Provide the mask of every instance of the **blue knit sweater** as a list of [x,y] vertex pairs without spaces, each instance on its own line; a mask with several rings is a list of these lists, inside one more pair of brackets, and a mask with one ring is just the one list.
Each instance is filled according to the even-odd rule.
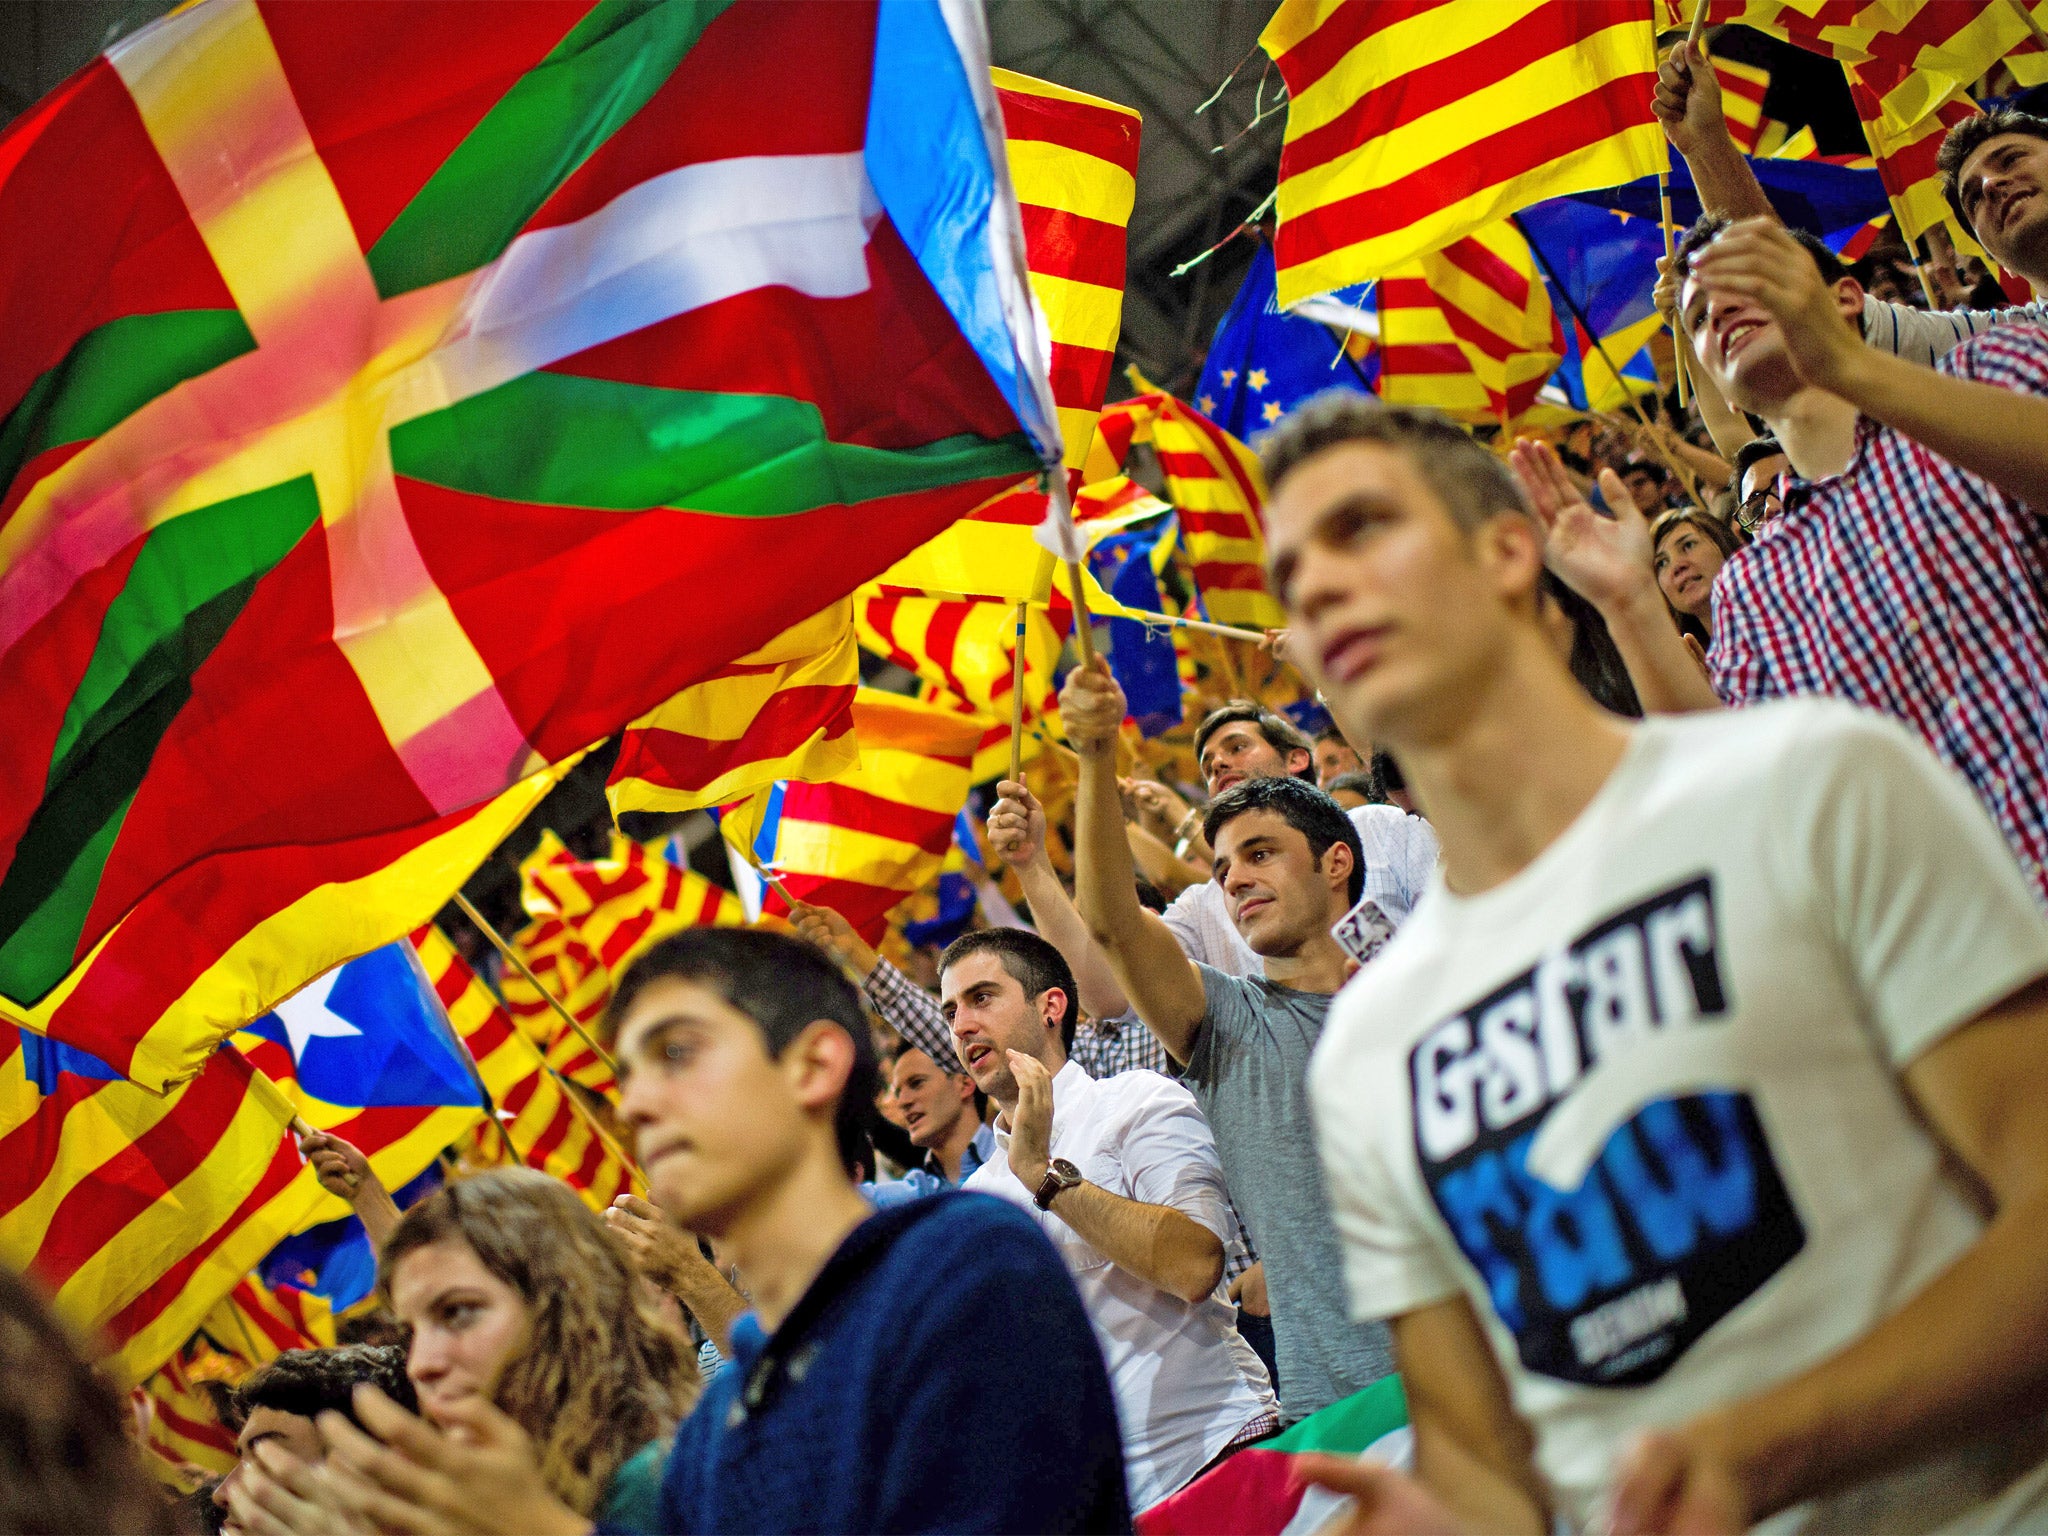
[[1073,1285],[1054,1249],[1026,1215],[989,1196],[949,1192],[876,1213],[848,1236],[771,1339],[748,1314],[734,1326],[734,1356],[678,1431],[661,1490],[663,1532],[1122,1532],[1130,1529],[1116,1410],[1097,1343]]

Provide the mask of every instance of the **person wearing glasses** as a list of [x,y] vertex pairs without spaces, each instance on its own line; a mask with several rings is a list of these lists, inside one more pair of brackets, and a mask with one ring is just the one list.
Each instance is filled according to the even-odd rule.
[[1753,538],[1764,524],[1781,513],[1783,506],[1778,487],[1781,476],[1790,470],[1790,462],[1777,438],[1767,433],[1752,439],[1737,452],[1735,460],[1736,489],[1739,498],[1736,519],[1739,530]]

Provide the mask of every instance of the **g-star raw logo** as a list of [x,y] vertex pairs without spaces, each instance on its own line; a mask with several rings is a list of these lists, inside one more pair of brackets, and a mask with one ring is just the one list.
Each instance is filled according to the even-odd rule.
[[1532,1372],[1587,1385],[1641,1384],[1661,1376],[1702,1334],[1759,1288],[1803,1247],[1805,1237],[1753,1105],[1720,1049],[1731,1006],[1721,965],[1712,881],[1702,874],[1605,921],[1424,1036],[1410,1055],[1417,1157],[1432,1196]]

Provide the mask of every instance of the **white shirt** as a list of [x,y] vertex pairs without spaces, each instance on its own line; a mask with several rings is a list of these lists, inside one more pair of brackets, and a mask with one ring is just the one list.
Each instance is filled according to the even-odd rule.
[[1928,367],[1959,343],[1996,326],[2021,324],[2039,326],[2048,325],[2048,305],[2039,300],[2024,305],[1992,310],[1973,309],[1928,311],[1886,301],[1865,293],[1861,321],[1866,344]]
[[[1221,1285],[1199,1303],[1189,1304],[1112,1263],[1053,1212],[1041,1211],[1008,1164],[1009,1135],[997,1129],[997,1152],[962,1187],[1002,1198],[1029,1212],[1061,1252],[1101,1343],[1119,1414],[1131,1509],[1141,1510],[1182,1487],[1254,1419],[1277,1408],[1263,1365],[1235,1328],[1235,1313]],[[1211,1130],[1188,1089],[1152,1071],[1134,1070],[1096,1081],[1071,1060],[1054,1076],[1051,1154],[1074,1163],[1089,1183],[1134,1201],[1171,1207],[1203,1225],[1228,1247],[1237,1235]]]
[[[1347,812],[1359,833],[1365,861],[1365,878],[1360,902],[1333,929],[1357,958],[1368,959],[1374,948],[1372,934],[1383,935],[1399,925],[1429,885],[1440,850],[1434,830],[1421,818],[1392,806],[1366,805]],[[1234,976],[1264,975],[1264,962],[1235,929],[1220,885],[1209,879],[1186,889],[1168,907],[1162,917],[1191,959]]]
[[[1629,1433],[1747,1398],[1832,1356],[1896,1311],[1976,1240],[1983,1223],[1901,1091],[1900,1073],[1944,1037],[2048,968],[2048,927],[1998,832],[1967,788],[1896,722],[1833,700],[1803,700],[1643,722],[1609,779],[1570,827],[1512,880],[1468,899],[1435,885],[1399,934],[1341,992],[1310,1068],[1311,1103],[1355,1313],[1394,1317],[1464,1292],[1477,1309],[1563,1510],[1583,1522]],[[1782,1513],[1771,1530],[2041,1530],[2048,1515],[2037,1425],[2017,1418],[2002,1445],[1980,1443]]]

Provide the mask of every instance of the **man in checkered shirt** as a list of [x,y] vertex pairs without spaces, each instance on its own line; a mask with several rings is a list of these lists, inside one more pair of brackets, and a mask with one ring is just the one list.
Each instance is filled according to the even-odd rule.
[[1840,697],[1900,718],[1966,779],[1997,822],[2037,894],[2048,902],[2048,489],[2048,330],[2004,325],[1962,342],[1929,370],[1862,341],[1862,289],[1818,241],[1761,218],[1701,221],[1680,246],[1681,306],[1699,365],[1732,404],[1765,418],[1801,479],[1786,493],[1784,513],[1725,563],[1714,584],[1710,692],[1669,625],[1619,575],[1624,566],[1649,567],[1642,531],[1592,518],[1531,486],[1538,510],[1553,527],[1551,557],[1560,574],[1601,607],[1649,708],[1684,709],[1816,693]]

